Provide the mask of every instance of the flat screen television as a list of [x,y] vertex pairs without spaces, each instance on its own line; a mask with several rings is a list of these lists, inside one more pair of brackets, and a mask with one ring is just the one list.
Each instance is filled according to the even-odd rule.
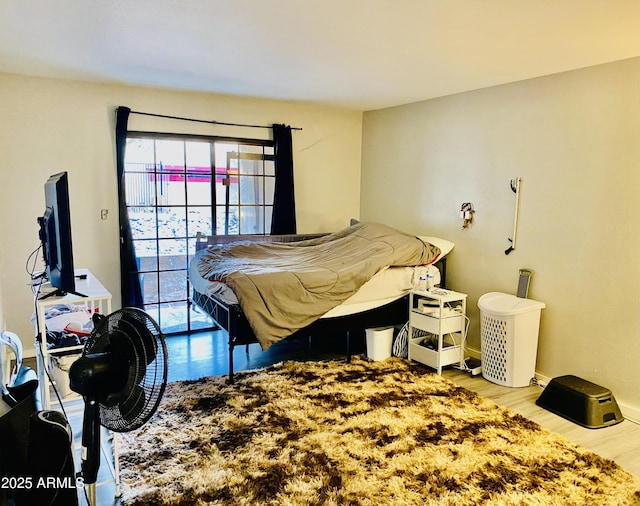
[[38,218],[40,229],[39,235],[42,245],[46,276],[51,284],[56,290],[46,294],[42,298],[64,295],[71,293],[80,296],[84,296],[75,291],[75,276],[73,258],[69,196],[68,175],[66,171],[50,176],[44,185],[45,201],[45,211],[43,216]]

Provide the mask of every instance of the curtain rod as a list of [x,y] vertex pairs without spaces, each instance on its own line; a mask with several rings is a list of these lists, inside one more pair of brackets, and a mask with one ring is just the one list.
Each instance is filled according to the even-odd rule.
[[[258,125],[246,124],[232,123],[222,122],[214,120],[207,120],[195,119],[183,117],[150,113],[130,110],[130,114],[134,114],[157,117],[162,118],[179,120],[211,124],[227,126],[233,126],[253,128],[267,128],[271,130],[272,126]],[[291,127],[292,130],[297,130],[302,131],[302,128],[296,127]]]

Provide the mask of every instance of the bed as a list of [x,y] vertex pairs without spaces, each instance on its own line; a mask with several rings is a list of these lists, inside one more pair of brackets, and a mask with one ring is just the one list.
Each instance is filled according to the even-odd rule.
[[377,223],[357,223],[338,232],[327,234],[272,236],[199,236],[195,254],[190,263],[189,274],[192,289],[192,302],[211,316],[217,324],[228,333],[229,361],[229,382],[233,381],[233,351],[236,346],[259,343],[263,350],[284,339],[315,336],[330,332],[344,332],[346,339],[346,358],[351,360],[350,333],[368,328],[404,324],[408,318],[408,292],[417,282],[418,276],[427,270],[434,272],[444,287],[446,272],[445,255],[454,246],[450,242],[431,237],[417,237]]

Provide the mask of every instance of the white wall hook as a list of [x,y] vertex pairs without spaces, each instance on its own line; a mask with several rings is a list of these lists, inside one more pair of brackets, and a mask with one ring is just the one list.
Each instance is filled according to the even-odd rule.
[[515,206],[514,221],[514,225],[512,238],[507,239],[512,243],[505,251],[505,255],[510,254],[516,247],[517,226],[518,220],[519,201],[520,191],[520,185],[522,178],[517,178],[510,180],[510,185],[511,189],[516,195]]

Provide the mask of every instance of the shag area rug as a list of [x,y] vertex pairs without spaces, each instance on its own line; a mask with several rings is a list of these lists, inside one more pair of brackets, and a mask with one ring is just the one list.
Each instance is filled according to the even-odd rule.
[[138,431],[121,435],[120,457],[123,505],[430,505],[623,505],[640,503],[640,479],[622,470],[617,464],[576,446],[519,415],[404,360],[393,358],[379,363],[355,356],[351,362],[288,362],[257,371],[237,374],[236,384],[226,385],[226,376],[170,384],[156,416]]

